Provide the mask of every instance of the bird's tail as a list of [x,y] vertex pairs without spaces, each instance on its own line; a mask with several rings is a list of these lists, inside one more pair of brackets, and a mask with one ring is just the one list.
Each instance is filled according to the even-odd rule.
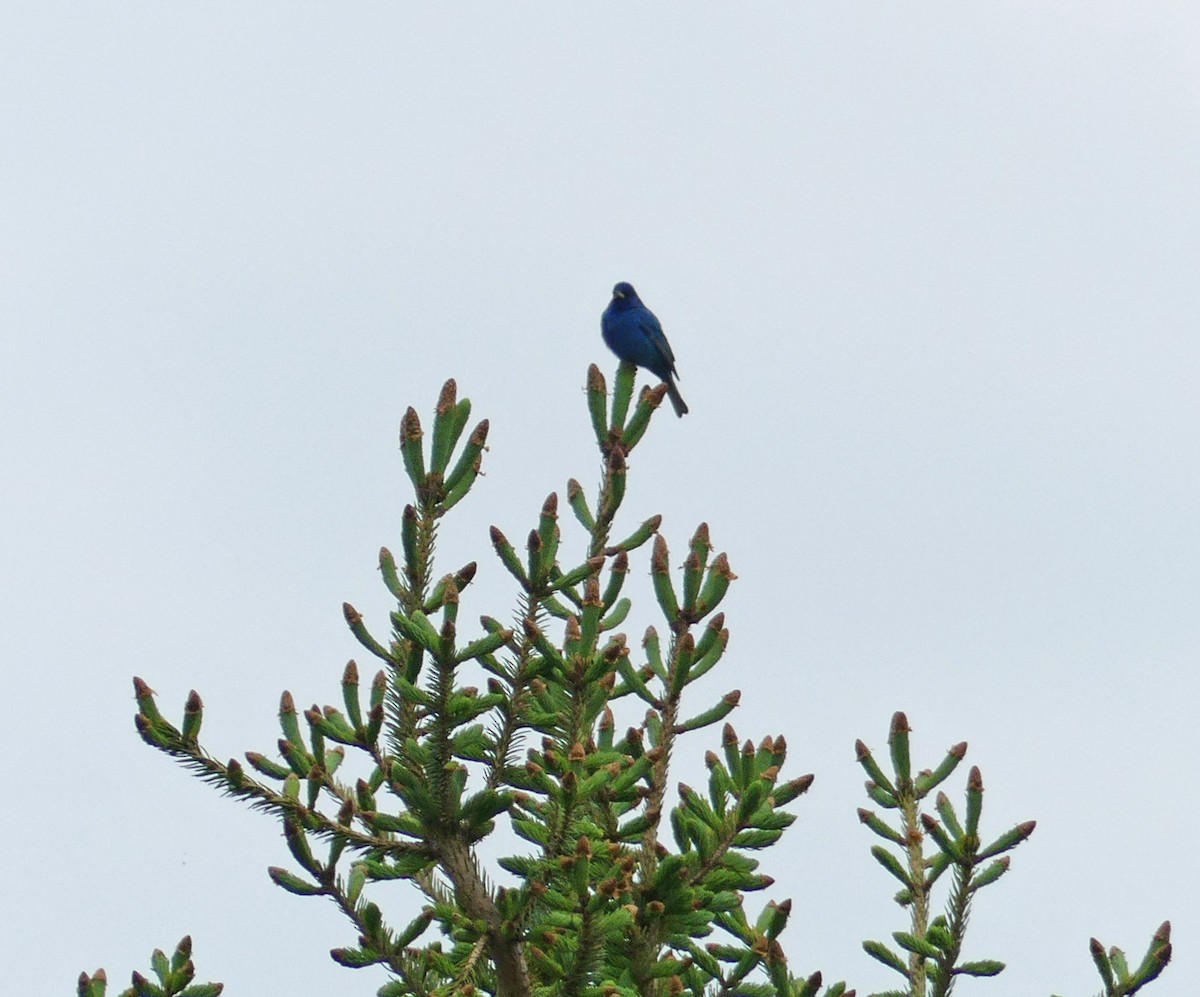
[[669,378],[666,381],[669,397],[676,414],[679,418],[688,413],[689,410],[687,405],[681,396],[673,379]]

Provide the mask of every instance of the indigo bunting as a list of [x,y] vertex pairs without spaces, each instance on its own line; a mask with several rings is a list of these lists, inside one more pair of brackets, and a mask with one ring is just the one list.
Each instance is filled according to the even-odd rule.
[[620,359],[647,369],[666,383],[669,396],[677,416],[681,417],[689,411],[672,378],[678,377],[675,367],[675,358],[658,319],[642,302],[631,284],[622,282],[615,285],[612,299],[602,316],[602,335],[606,344]]

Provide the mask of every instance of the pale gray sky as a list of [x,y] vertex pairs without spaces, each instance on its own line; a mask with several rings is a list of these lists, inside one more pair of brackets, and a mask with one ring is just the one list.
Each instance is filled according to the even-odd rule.
[[[1200,17],[1191,3],[592,5],[63,4],[38,0],[0,12],[0,435],[0,637],[10,704],[6,904],[14,920],[0,937],[6,987],[23,994],[71,992],[78,971],[104,965],[116,981],[190,931],[202,975],[256,997],[376,989],[383,977],[336,968],[325,953],[353,937],[332,906],[283,894],[263,870],[289,860],[275,824],[219,797],[136,739],[129,676],[144,675],[174,717],[193,686],[207,702],[206,745],[220,757],[274,748],[279,690],[303,703],[337,701],[341,665],[360,652],[340,618],[347,598],[384,631],[388,601],[373,565],[380,544],[397,545],[405,490],[394,437],[405,405],[428,414],[447,375],[494,425],[486,477],[442,533],[445,570],[476,557],[483,567],[464,610],[507,615],[513,590],[488,554],[487,525],[523,537],[548,491],[597,475],[581,386],[589,361],[613,370],[597,324],[615,280],[632,280],[669,332],[692,415],[660,417],[634,458],[627,520],[659,512],[676,552],[703,519],[741,577],[729,599],[730,652],[701,695],[741,687],[740,735],[786,734],[791,774],[818,774],[795,827],[763,862],[797,906],[786,940],[794,969],[848,979],[863,994],[895,983],[859,946],[905,925],[854,811],[864,801],[853,739],[883,748],[892,710],[907,709],[923,764],[962,738],[985,775],[987,828],[1039,820],[1008,877],[979,896],[969,954],[1006,960],[1008,972],[963,994],[1093,994],[1088,935],[1140,952],[1163,917],[1174,921],[1178,956],[1154,994],[1200,993],[1200,860],[1196,858],[1200,604],[1200,281]],[[715,730],[683,743],[680,776],[694,781]],[[398,921],[416,900],[402,884],[379,898]],[[655,619],[643,602],[630,632]]]

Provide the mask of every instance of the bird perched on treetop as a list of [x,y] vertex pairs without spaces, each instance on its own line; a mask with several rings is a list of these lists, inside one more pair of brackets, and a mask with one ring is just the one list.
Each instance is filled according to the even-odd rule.
[[675,358],[658,319],[642,302],[631,284],[621,281],[613,289],[613,296],[602,316],[602,335],[607,346],[622,360],[647,369],[666,383],[669,396],[676,414],[681,417],[689,411],[672,378],[678,377],[675,367]]

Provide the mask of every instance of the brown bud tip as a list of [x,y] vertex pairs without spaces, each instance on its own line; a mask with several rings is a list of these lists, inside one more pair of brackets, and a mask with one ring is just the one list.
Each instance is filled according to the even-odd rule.
[[351,658],[348,662],[344,670],[343,679],[343,683],[349,685],[357,685],[359,682],[359,676],[357,666],[355,661]]
[[281,696],[279,712],[295,714],[296,710],[294,700],[290,691],[284,690]]
[[901,711],[897,711],[892,717],[890,733],[892,735],[911,733],[911,728],[908,723],[905,713]]
[[153,691],[142,678],[134,676],[133,681],[135,692],[136,698],[142,698],[153,694]]
[[719,763],[719,759],[715,752],[707,750],[704,756],[704,761],[707,768],[711,770]]
[[653,573],[663,574],[668,572],[668,549],[665,540],[661,534],[656,534],[653,546],[651,562],[651,569]]
[[606,385],[605,380],[598,366],[594,363],[589,365],[587,372],[587,390],[602,393],[606,392]]
[[699,557],[694,550],[688,554],[683,563],[684,570],[698,570],[700,565],[700,561]]
[[968,791],[983,791],[982,777],[978,766],[972,766],[968,776],[967,787]]
[[729,581],[736,580],[738,576],[731,570],[727,555],[723,551],[714,560],[710,569],[722,577]]
[[342,606],[345,619],[352,626],[359,624],[362,620],[361,614],[350,604],[347,602]]
[[820,988],[823,978],[820,971],[816,971],[806,980],[805,989],[815,993]]
[[500,546],[507,545],[507,539],[501,530],[494,525],[490,527],[489,532],[491,540],[494,546]]
[[727,723],[723,726],[722,735],[722,742],[723,746],[731,746],[736,745],[738,741],[738,737],[734,729],[731,724]]
[[460,588],[464,587],[472,581],[477,572],[477,562],[473,561],[463,566],[457,573],[455,577],[456,581]]
[[575,478],[569,478],[567,485],[567,495],[569,501],[573,501],[583,490],[581,485]]
[[456,403],[456,394],[457,388],[455,380],[452,378],[446,381],[441,390],[437,404],[437,411],[439,415],[445,415]]
[[871,820],[874,816],[873,812],[860,807],[857,812],[860,822],[865,824]]
[[870,750],[861,739],[855,741],[855,745],[856,761],[860,762],[871,756]]
[[1089,941],[1089,948],[1093,957],[1102,956],[1104,955],[1104,949],[1102,944],[1093,936]]
[[410,442],[421,439],[422,433],[419,417],[415,409],[410,406],[407,410],[401,422],[400,433],[402,440]]
[[665,382],[651,388],[644,386],[638,400],[645,398],[655,409],[660,405],[668,390]]
[[774,740],[771,735],[766,735],[760,743],[760,750],[767,753],[774,753]]
[[797,786],[799,795],[805,793],[812,785],[815,780],[815,775],[811,773],[800,776],[792,781],[792,785]]
[[759,777],[769,782],[774,783],[778,776],[780,770],[778,765],[772,765],[765,768]]
[[570,749],[568,758],[572,762],[582,762],[586,757],[586,753],[583,745],[579,742],[575,742]]
[[967,752],[968,744],[964,741],[956,744],[949,749],[948,754],[961,760]]
[[1159,927],[1153,936],[1156,941],[1164,942],[1169,941],[1171,930],[1171,922],[1167,919]]
[[543,515],[553,517],[557,516],[558,497],[556,492],[551,492],[546,499],[543,505],[542,510]]
[[927,831],[931,831],[937,828],[938,824],[937,820],[927,813],[922,813],[920,816],[921,823]]
[[785,755],[787,750],[787,745],[786,738],[782,735],[778,735],[775,740],[775,753],[781,755]]
[[[732,706],[737,706],[740,700],[741,695],[740,690],[733,690],[722,697],[725,704]],[[747,741],[747,745],[752,742]]]

